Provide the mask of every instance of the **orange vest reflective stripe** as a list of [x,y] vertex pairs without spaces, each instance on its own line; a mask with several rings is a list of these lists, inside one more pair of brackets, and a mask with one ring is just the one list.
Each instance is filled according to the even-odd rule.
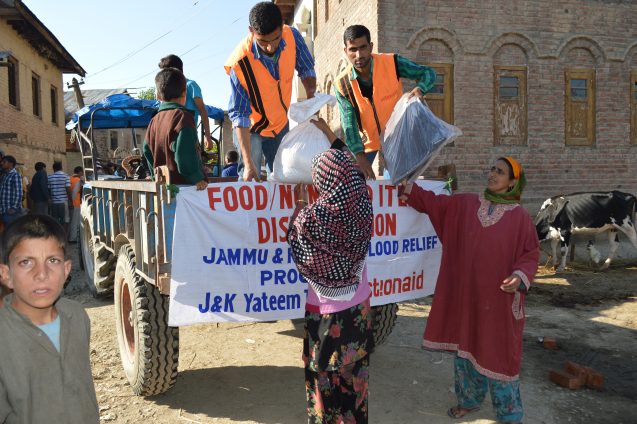
[[357,122],[360,130],[364,133],[366,140],[364,144],[366,152],[378,151],[381,147],[380,134],[384,129],[396,104],[403,93],[403,87],[398,75],[396,58],[395,54],[372,54],[373,60],[372,80],[373,88],[373,99],[371,100],[363,96],[357,80],[349,80],[353,69],[351,64],[337,78],[337,88],[340,94],[350,101],[355,111]]
[[252,51],[253,41],[253,34],[249,35],[237,46],[224,66],[227,74],[233,69],[240,83],[249,95],[252,112],[250,116],[251,127],[250,131],[268,137],[272,137],[281,132],[288,122],[287,113],[291,100],[293,80],[296,62],[296,45],[293,33],[289,26],[284,25],[282,29],[282,38],[286,44],[278,59],[279,73],[279,81],[275,80],[265,66],[255,58]]

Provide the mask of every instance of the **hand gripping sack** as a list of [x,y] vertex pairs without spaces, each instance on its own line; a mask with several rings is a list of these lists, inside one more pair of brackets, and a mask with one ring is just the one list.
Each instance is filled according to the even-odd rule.
[[312,184],[312,158],[330,148],[329,140],[310,120],[325,104],[335,105],[336,101],[335,97],[330,95],[317,93],[314,98],[292,104],[289,111],[289,118],[300,123],[285,135],[278,149],[273,165],[272,180],[283,183],[301,183]]
[[397,103],[387,124],[381,140],[383,153],[387,169],[390,174],[392,183],[396,184],[404,180],[411,182],[418,178],[431,162],[442,147],[462,134],[460,129],[443,121],[434,115],[429,108],[415,97],[408,99],[408,94],[404,94]]

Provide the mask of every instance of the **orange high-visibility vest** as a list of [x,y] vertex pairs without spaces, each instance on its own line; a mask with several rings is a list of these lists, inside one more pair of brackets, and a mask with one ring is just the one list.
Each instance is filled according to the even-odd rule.
[[338,76],[336,86],[340,94],[346,98],[353,105],[359,129],[366,136],[365,147],[365,152],[379,151],[381,147],[380,135],[391,115],[396,104],[403,93],[403,87],[398,75],[396,55],[392,54],[372,54],[373,60],[372,80],[373,86],[373,99],[368,99],[362,95],[358,81],[350,79],[352,68],[351,64]]
[[252,54],[253,38],[252,33],[239,44],[224,65],[227,75],[233,69],[240,83],[249,95],[252,112],[250,116],[251,127],[249,131],[268,137],[273,137],[282,131],[288,122],[287,112],[291,101],[292,85],[296,62],[296,45],[293,33],[289,26],[283,24],[282,33],[282,39],[285,40],[286,45],[278,59],[279,73],[279,81],[275,80],[264,65]]

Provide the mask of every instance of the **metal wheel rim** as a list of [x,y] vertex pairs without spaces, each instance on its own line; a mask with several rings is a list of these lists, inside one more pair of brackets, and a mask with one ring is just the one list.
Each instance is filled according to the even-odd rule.
[[127,280],[123,278],[120,284],[121,289],[119,302],[120,306],[120,318],[122,334],[125,347],[125,351],[128,362],[132,362],[135,352],[135,339],[134,334],[135,332],[133,324],[132,305],[129,287]]

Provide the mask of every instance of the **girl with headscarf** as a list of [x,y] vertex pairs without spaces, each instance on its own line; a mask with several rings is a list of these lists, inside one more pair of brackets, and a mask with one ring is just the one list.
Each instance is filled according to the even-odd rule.
[[300,184],[296,189],[297,205],[289,226],[288,239],[297,268],[308,282],[303,349],[307,401],[308,423],[368,423],[367,394],[369,371],[369,354],[373,348],[372,321],[370,303],[371,293],[367,279],[365,262],[372,234],[372,207],[363,175],[353,162],[350,154],[341,150],[346,145],[335,136],[322,119],[314,124],[325,133],[332,143],[332,148],[313,159],[312,172],[313,185],[319,197],[309,206],[306,188]]
[[415,185],[399,186],[399,195],[413,208],[428,215],[443,245],[443,255],[433,303],[426,325],[423,348],[455,352],[454,371],[457,405],[447,410],[451,418],[460,418],[479,409],[488,389],[498,422],[519,423],[524,417],[519,387],[519,379],[524,321],[524,299],[537,270],[539,255],[539,244],[534,225],[528,213],[519,203],[526,182],[524,172],[518,162],[510,157],[500,157],[489,172],[487,189],[482,194],[436,195]]

